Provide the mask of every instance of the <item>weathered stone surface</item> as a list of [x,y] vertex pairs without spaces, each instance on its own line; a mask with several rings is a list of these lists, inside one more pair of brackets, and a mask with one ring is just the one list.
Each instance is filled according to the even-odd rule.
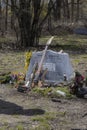
[[[42,69],[45,70],[47,68],[48,70],[45,77],[45,81],[51,83],[59,83],[64,81],[64,75],[66,75],[68,81],[69,80],[72,78],[74,71],[73,73],[73,69],[72,66],[70,62],[69,55],[67,53],[63,53],[57,52],[51,50],[47,50],[47,52],[44,60]],[[30,63],[27,74],[26,75],[26,80],[28,80],[32,72],[33,65],[36,63],[38,63],[39,65],[43,52],[44,51],[41,51],[33,53]]]

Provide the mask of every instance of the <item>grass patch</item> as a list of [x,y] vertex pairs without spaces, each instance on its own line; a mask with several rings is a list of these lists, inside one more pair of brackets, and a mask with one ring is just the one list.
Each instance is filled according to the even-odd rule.
[[46,121],[44,117],[36,116],[37,117],[32,117],[32,121],[45,122]]
[[[4,126],[1,127],[0,130],[6,130],[10,127],[9,126],[8,122],[4,122]],[[10,129],[9,128],[9,130],[10,130]]]
[[48,96],[48,93],[52,91],[52,88],[39,88],[37,87],[33,89],[33,93],[34,92],[41,94],[43,96]]
[[73,98],[73,96],[71,93],[70,95],[69,88],[68,86],[62,87],[58,87],[60,86],[56,87],[44,88],[39,88],[37,87],[32,90],[34,92],[46,97],[52,97],[59,98],[64,97],[58,93],[57,94],[57,90],[59,90],[65,93],[65,97],[63,98],[69,98],[67,99],[71,98],[69,99]]
[[5,127],[1,127],[0,130],[6,130],[8,128]]
[[41,123],[43,122],[47,123],[48,121],[53,120],[55,119],[57,114],[58,114],[60,113],[52,112],[47,112],[43,115],[45,116],[38,116],[32,117],[32,121],[37,121]]
[[42,130],[47,129],[45,130],[50,130],[51,128],[49,124],[47,118],[46,120],[45,116],[42,117],[38,116],[37,117],[33,117],[32,120],[32,121],[36,121],[39,122],[39,125],[36,127],[29,130]]
[[74,63],[77,64],[80,62],[80,59],[74,59]]
[[[64,87],[56,87],[54,90],[52,97],[61,98],[62,97],[70,99],[74,97],[72,96],[74,95],[70,94],[68,86]],[[58,93],[57,94],[57,90],[59,90],[65,93],[65,96],[63,96]]]
[[22,124],[18,124],[20,125],[16,126],[16,129],[19,130],[24,130],[24,128]]
[[5,52],[1,53],[0,51],[1,62],[0,67],[0,72],[3,72],[1,73],[6,72],[10,72],[8,71],[13,72],[25,72],[24,67],[24,52],[17,52],[19,53],[15,52],[11,51],[13,52]]
[[36,127],[30,130],[46,130],[44,129],[49,130],[51,130],[51,125],[50,127],[49,121],[54,120],[56,117],[57,113],[51,112],[47,112],[43,115],[45,116],[37,116],[32,118],[32,121],[36,121],[39,122],[39,125]]
[[36,127],[29,130],[46,130],[44,129],[49,130],[51,130],[51,126],[50,126],[49,122],[59,117],[63,117],[67,114],[66,113],[65,111],[61,112],[47,112],[43,115],[45,116],[40,116],[32,117],[32,121],[37,121],[39,125]]
[[13,39],[11,39],[4,37],[0,37],[0,43],[7,43],[12,40]]
[[51,130],[51,126],[47,123],[43,123],[38,126],[34,128],[30,129],[31,130]]
[[64,116],[66,115],[66,111],[62,111],[64,112],[57,112],[57,116],[65,117]]
[[54,120],[56,118],[56,114],[58,113],[52,112],[46,112],[46,114],[44,116],[46,120]]
[[[74,35],[76,34],[72,35],[69,35],[65,36],[67,35],[59,36],[55,36],[53,40],[51,45],[56,46],[56,50],[57,48],[60,49],[61,49],[61,48],[66,50],[69,49],[67,50],[80,51],[85,50],[87,45],[86,46],[87,40],[86,36],[78,35]],[[44,37],[40,38],[40,44],[42,45],[46,44],[47,40],[52,36],[46,36],[48,37]]]

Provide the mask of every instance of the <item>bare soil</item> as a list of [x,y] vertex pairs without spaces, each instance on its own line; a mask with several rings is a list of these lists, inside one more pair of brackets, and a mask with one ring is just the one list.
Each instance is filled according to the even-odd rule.
[[[50,121],[48,117],[48,123],[50,126],[50,130],[68,130],[77,129],[86,130],[87,128],[87,99],[80,99],[76,98],[72,99],[62,99],[64,98],[59,99],[59,102],[54,102],[50,99],[52,98],[48,98],[33,94],[31,92],[27,94],[16,92],[18,91],[14,88],[9,87],[6,85],[1,85],[0,88],[0,125],[1,129],[3,127],[7,129],[8,130],[11,128],[18,129],[18,125],[20,125],[21,123],[23,129],[25,130],[29,130],[33,128],[33,129],[37,127],[40,125],[39,121],[33,121],[32,118],[38,116],[40,118],[46,114],[44,113],[52,113],[56,114],[55,118],[54,118],[51,120]],[[45,128],[46,127],[42,128],[45,129]]]
[[[7,84],[2,84],[4,85],[0,85],[0,130],[87,130],[87,98],[83,99],[75,97],[71,99],[61,98],[60,98],[58,102],[54,102],[50,97],[44,97],[38,94],[33,92],[25,93],[19,93],[15,87],[11,85]],[[22,52],[6,52],[0,51],[0,62],[1,60],[0,67],[0,72],[4,72],[9,70],[11,71],[15,71],[13,70],[19,71],[19,70],[24,72],[24,67],[23,69],[24,63],[24,53]],[[71,61],[73,65],[74,69],[76,69],[83,73],[85,75],[86,75],[85,71],[87,67],[87,62],[86,60],[87,56],[86,54],[82,55],[81,54],[77,54],[75,55],[70,55]]]

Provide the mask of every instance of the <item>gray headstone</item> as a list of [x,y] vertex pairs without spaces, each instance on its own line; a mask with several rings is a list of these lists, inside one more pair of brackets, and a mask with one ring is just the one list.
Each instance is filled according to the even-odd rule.
[[[44,71],[46,68],[48,69],[45,77],[45,82],[50,83],[50,84],[53,83],[57,83],[57,84],[64,81],[64,75],[66,75],[67,79],[68,80],[69,80],[73,77],[74,73],[69,57],[70,56],[66,53],[64,53],[56,52],[51,50],[47,50],[45,58],[43,63],[43,67],[42,67]],[[32,72],[33,65],[36,63],[38,63],[39,65],[43,52],[44,51],[39,51],[34,53],[33,53],[31,58],[30,63],[27,74],[26,75],[26,81],[28,80]]]

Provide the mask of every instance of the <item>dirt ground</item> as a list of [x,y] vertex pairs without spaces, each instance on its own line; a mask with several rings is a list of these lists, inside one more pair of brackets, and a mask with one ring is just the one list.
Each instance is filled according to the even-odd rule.
[[[18,91],[14,88],[11,88],[5,85],[1,85],[0,90],[0,128],[4,127],[2,128],[9,130],[12,128],[20,130],[23,128],[25,130],[29,130],[37,128],[40,124],[38,120],[33,120],[33,117],[35,117],[39,116],[39,119],[47,113],[57,114],[56,115],[53,119],[49,119],[48,117],[48,123],[50,127],[49,129],[46,126],[47,130],[75,130],[79,129],[82,130],[87,130],[87,99],[80,99],[76,98],[72,99],[59,99],[59,102],[53,102],[51,99],[51,98],[42,97],[37,95],[31,94],[33,93],[24,94],[17,92]],[[22,128],[21,129],[17,129],[19,128],[19,124]],[[45,128],[45,126],[44,126],[42,130],[46,129]],[[39,129],[41,130],[41,128]]]
[[[16,87],[15,89],[12,85],[6,84],[2,84],[4,85],[0,85],[0,130],[87,130],[87,99],[83,99],[77,98],[75,97],[71,99],[61,98],[57,101],[59,102],[53,102],[51,98],[44,97],[40,95],[36,94],[32,92],[27,93],[21,93],[17,92]],[[13,70],[19,70],[19,69],[24,71],[23,68],[24,62],[23,57],[24,59],[24,53],[20,53],[10,52],[3,53],[3,51],[0,51],[0,59],[1,63],[0,67],[0,71],[4,71],[9,69],[10,71]],[[70,54],[72,64],[73,64],[74,69],[77,69],[84,74],[87,67],[87,60],[86,62],[87,55],[85,54],[81,55],[81,54],[72,55]],[[17,54],[17,58],[16,56]]]

